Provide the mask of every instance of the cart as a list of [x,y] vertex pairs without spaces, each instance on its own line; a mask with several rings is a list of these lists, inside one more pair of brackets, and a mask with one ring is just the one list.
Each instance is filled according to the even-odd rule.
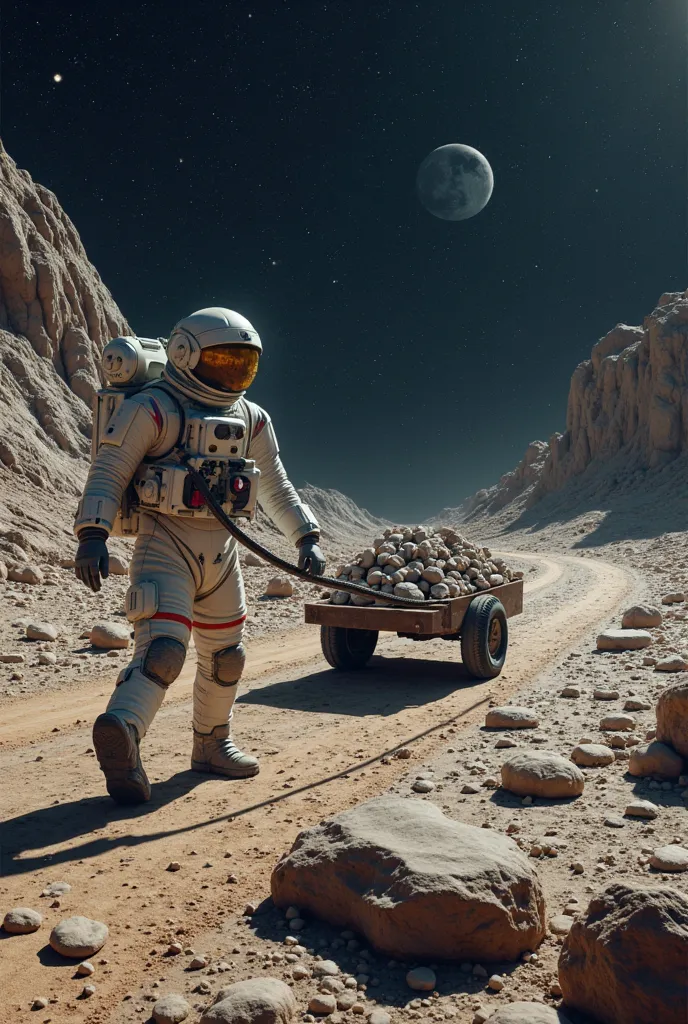
[[498,676],[505,662],[508,644],[508,619],[523,611],[523,580],[516,580],[482,592],[450,599],[445,604],[426,607],[375,606],[336,605],[324,600],[305,604],[305,623],[320,625],[323,655],[334,669],[347,671],[365,668],[375,650],[379,633],[383,631],[396,633],[400,637],[419,641],[439,638],[450,641],[460,641],[463,664],[471,675],[480,679],[489,679]]

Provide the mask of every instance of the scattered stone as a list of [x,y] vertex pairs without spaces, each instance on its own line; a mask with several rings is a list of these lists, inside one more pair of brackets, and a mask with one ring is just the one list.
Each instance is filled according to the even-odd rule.
[[209,958],[202,954],[195,955],[188,965],[188,969],[193,971],[202,969],[208,966],[209,962]]
[[71,891],[71,885],[63,881],[56,881],[49,884],[41,893],[41,897],[57,897],[65,895]]
[[622,817],[618,815],[608,815],[604,820],[604,825],[608,827],[615,828],[624,828],[626,823]]
[[341,973],[338,965],[333,960],[324,960],[322,961],[317,961],[313,966],[313,975],[316,977],[336,977]]
[[656,740],[653,740],[649,743],[635,747],[631,752],[628,769],[630,774],[637,777],[657,776],[664,779],[676,779],[681,775],[683,768],[683,759],[670,747]]
[[0,657],[0,663],[13,664],[23,664],[26,660],[25,655],[21,654],[2,654]]
[[412,786],[413,791],[419,793],[424,794],[432,792],[435,788],[435,784],[433,781],[426,779],[417,779]]
[[661,625],[662,621],[662,614],[660,610],[654,606],[644,605],[634,605],[626,610],[623,614],[622,621],[622,629],[646,629],[655,627]]
[[95,968],[90,961],[84,961],[78,965],[76,971],[79,976],[92,976],[95,972]]
[[577,766],[557,753],[549,751],[520,751],[507,758],[501,768],[502,787],[517,795],[525,797],[564,798],[578,796],[583,792],[585,783],[583,774]]
[[495,748],[500,749],[514,748],[518,746],[518,744],[516,740],[509,736],[505,736],[499,738],[495,744]]
[[37,997],[32,1001],[31,1008],[34,1011],[45,1009],[48,1005],[49,1001],[47,997]]
[[394,755],[397,759],[401,759],[403,760],[411,758],[412,754],[411,749],[404,747],[397,750]]
[[99,649],[124,649],[128,647],[131,639],[131,626],[120,623],[108,622],[102,622],[94,625],[90,631],[89,635],[89,639],[92,645]]
[[27,639],[38,641],[53,641],[59,636],[57,627],[50,623],[46,622],[39,622],[30,622],[26,627],[25,632]]
[[461,794],[468,795],[475,795],[481,791],[481,787],[472,783],[465,783],[461,789]]
[[172,861],[167,865],[166,870],[170,872],[176,872],[180,870],[181,866],[180,862]]
[[486,715],[484,727],[491,728],[519,729],[526,728],[536,728],[539,723],[537,716],[528,708],[516,706],[506,706],[490,709]]
[[616,1024],[637,1024],[656,1021],[662,1024],[685,1024],[686,952],[688,945],[688,897],[672,888],[636,886],[615,883],[591,901],[586,914],[576,919],[564,941],[559,961],[559,981],[566,1006],[599,1020]]
[[683,872],[688,871],[688,849],[678,845],[671,844],[656,849],[649,859],[649,864],[657,870],[664,872]]
[[678,754],[688,759],[688,682],[679,682],[670,686],[661,693],[657,702],[656,714],[657,720],[657,739],[671,747]]
[[501,991],[504,987],[504,982],[503,978],[499,975],[495,974],[490,977],[488,981],[488,988],[493,991],[497,992]]
[[574,918],[570,916],[561,914],[563,915],[556,915],[549,920],[549,928],[553,935],[564,935],[568,933],[574,921]]
[[246,551],[243,557],[242,561],[245,566],[256,567],[260,566],[264,564],[262,559],[257,555],[251,551]]
[[267,977],[241,981],[220,990],[211,1006],[204,1011],[199,1024],[289,1024],[297,1009],[296,1000],[291,988],[279,979]]
[[54,666],[57,662],[57,657],[55,653],[48,651],[41,651],[38,656],[38,665],[47,665]]
[[6,913],[3,922],[3,927],[5,931],[11,934],[26,934],[34,932],[38,930],[42,923],[42,915],[33,909],[21,907],[17,907]]
[[490,1024],[570,1024],[569,1020],[561,1012],[542,1003],[518,1001],[502,1007],[488,1017],[481,1020],[488,1020]]
[[310,1000],[308,1007],[310,1012],[319,1015],[328,1015],[336,1011],[337,1007],[337,1002],[335,996],[327,993],[320,993],[313,996]]
[[564,687],[560,692],[560,697],[571,698],[579,698],[581,695],[581,689],[576,686],[570,685]]
[[641,799],[637,799],[632,801],[628,804],[624,813],[627,816],[652,820],[658,816],[659,810],[655,804],[648,800]]
[[[484,958],[487,962],[515,959],[525,950],[536,948],[544,934],[544,900],[534,867],[515,843],[504,835],[451,820],[430,802],[386,796],[355,807],[299,834],[290,853],[282,857],[272,874],[272,897],[278,908],[296,903],[321,919],[364,936],[375,950],[397,960]],[[437,927],[437,907],[442,905],[445,915],[442,929]]]
[[8,579],[15,582],[25,583],[31,585],[40,585],[44,580],[43,574],[37,566],[27,565],[18,566],[8,569]]
[[406,975],[406,983],[408,987],[415,991],[434,991],[436,987],[436,975],[431,969],[424,967],[417,967],[410,970]]
[[614,751],[605,745],[592,743],[584,743],[576,746],[571,753],[571,760],[577,765],[585,767],[597,767],[609,765],[615,761]]
[[64,956],[82,959],[99,951],[105,943],[108,937],[108,929],[105,924],[82,916],[77,915],[60,921],[53,929],[49,938],[49,943],[54,950]]
[[657,661],[654,667],[656,672],[660,672],[673,673],[688,671],[688,661],[680,655],[671,655]]
[[666,594],[662,598],[662,604],[667,605],[684,602],[685,598],[684,593],[680,592]]
[[630,731],[635,729],[637,725],[636,719],[630,715],[620,715],[609,715],[602,719],[599,726],[601,731]]
[[617,690],[596,688],[593,692],[594,699],[604,701],[611,701],[618,700],[620,696],[620,692]]
[[358,1000],[358,995],[356,991],[346,990],[344,992],[337,994],[336,998],[337,1002],[337,1009],[344,1012],[351,1010]]
[[85,984],[80,994],[79,998],[83,999],[87,999],[91,997],[95,994],[96,990],[96,986],[93,984]]
[[391,1018],[389,1014],[380,1009],[374,1009],[368,1018],[368,1024],[391,1024]]
[[269,580],[265,592],[266,596],[273,597],[288,597],[292,596],[294,592],[294,588],[290,578],[284,575],[278,575]]
[[609,629],[598,635],[596,645],[598,650],[607,651],[616,651],[637,650],[645,648],[652,644],[652,636],[649,632],[639,629]]
[[651,702],[638,698],[630,698],[625,701],[624,708],[625,711],[643,711],[650,710],[652,706]]
[[153,1020],[158,1024],[177,1024],[186,1019],[191,1011],[191,1007],[187,1002],[182,995],[175,993],[170,993],[163,996],[155,1002],[152,1012]]

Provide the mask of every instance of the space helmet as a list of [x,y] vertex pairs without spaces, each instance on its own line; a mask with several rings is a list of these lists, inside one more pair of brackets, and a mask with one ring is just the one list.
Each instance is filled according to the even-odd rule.
[[249,321],[239,313],[223,307],[210,307],[195,312],[179,321],[171,333],[167,347],[167,365],[163,375],[171,384],[193,400],[203,404],[224,407],[230,406],[243,396],[256,375],[262,346],[258,333]]

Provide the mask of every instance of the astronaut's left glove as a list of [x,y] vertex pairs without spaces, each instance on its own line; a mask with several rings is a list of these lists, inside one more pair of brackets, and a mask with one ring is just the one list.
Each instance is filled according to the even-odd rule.
[[319,537],[316,535],[308,535],[297,540],[297,546],[299,549],[298,568],[303,569],[311,575],[320,576],[324,573],[326,562],[325,558],[318,544]]
[[77,578],[93,591],[98,592],[101,588],[101,579],[107,578],[109,574],[109,558],[106,543],[109,534],[102,527],[83,527],[78,533],[79,544],[75,558],[75,571]]

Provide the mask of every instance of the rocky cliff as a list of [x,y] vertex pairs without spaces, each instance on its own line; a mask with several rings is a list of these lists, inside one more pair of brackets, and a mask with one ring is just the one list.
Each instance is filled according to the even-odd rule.
[[547,496],[574,485],[584,491],[593,477],[599,494],[604,490],[605,469],[609,470],[607,482],[612,488],[643,483],[647,473],[662,469],[688,452],[688,291],[663,294],[657,306],[640,327],[619,324],[592,347],[591,358],[578,365],[571,379],[565,431],[553,435],[549,442],[533,441],[517,468],[503,476],[497,484],[466,499],[457,509],[446,509],[437,517],[459,521],[486,514],[492,515],[509,506],[514,514],[533,508]]
[[24,561],[33,555],[54,556],[64,547],[69,523],[86,470],[91,430],[90,401],[98,382],[99,353],[110,337],[129,332],[129,327],[86,254],[76,229],[52,192],[33,181],[27,171],[19,169],[0,144],[0,549],[7,561]]

